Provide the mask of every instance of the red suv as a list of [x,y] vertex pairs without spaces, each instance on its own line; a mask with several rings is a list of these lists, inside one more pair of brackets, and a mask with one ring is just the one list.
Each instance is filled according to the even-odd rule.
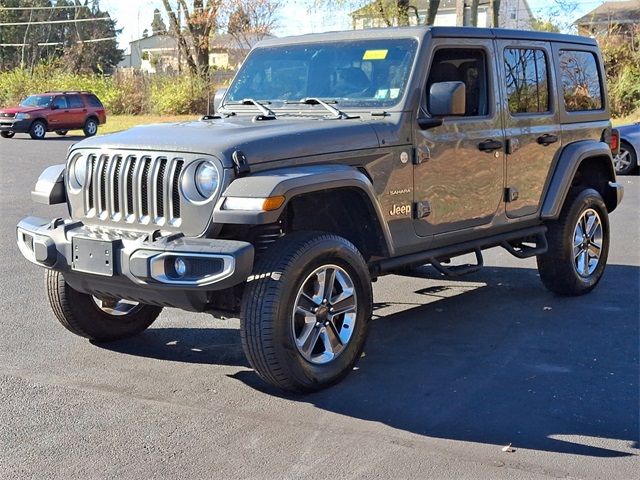
[[17,107],[0,109],[0,135],[4,138],[11,138],[17,132],[28,133],[34,139],[41,139],[45,137],[47,131],[54,131],[59,135],[66,135],[69,130],[82,129],[87,137],[97,134],[98,125],[106,123],[106,113],[102,104],[96,95],[89,92],[48,92],[44,94],[32,95],[23,100]]

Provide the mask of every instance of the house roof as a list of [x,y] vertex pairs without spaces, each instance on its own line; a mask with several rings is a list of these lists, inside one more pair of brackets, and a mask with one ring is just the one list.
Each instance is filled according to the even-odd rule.
[[[378,7],[375,1],[373,1],[350,13],[353,16],[360,16],[364,15],[369,16],[373,12],[377,12]],[[438,10],[449,9],[456,9],[456,0],[441,0]],[[415,0],[411,2],[411,6],[415,6],[420,11],[426,11],[428,8],[429,0]],[[397,4],[397,0],[383,0],[384,8],[393,8]],[[488,6],[491,0],[479,0],[479,6]],[[522,1],[526,4],[526,0]]]
[[607,23],[614,23],[618,24],[625,23],[640,23],[640,0],[628,0],[624,1],[607,1],[574,22],[578,25],[589,25]]

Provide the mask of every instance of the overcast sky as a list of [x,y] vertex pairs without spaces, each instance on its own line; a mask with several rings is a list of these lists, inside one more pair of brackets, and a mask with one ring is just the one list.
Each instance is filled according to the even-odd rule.
[[[323,12],[309,12],[307,8],[308,2],[292,0],[286,0],[280,12],[277,29],[274,33],[278,36],[282,36],[333,30],[351,29],[350,19],[347,8],[341,12],[335,12],[330,16],[323,15]],[[150,29],[154,8],[158,8],[163,11],[161,0],[100,0],[101,8],[109,11],[112,17],[116,19],[118,28],[124,28],[119,39],[121,48],[127,49],[130,41],[141,37],[144,28]],[[574,19],[597,7],[603,0],[567,0],[571,3],[580,5],[573,14]],[[554,0],[528,0],[534,15],[548,16],[549,6],[554,4]]]

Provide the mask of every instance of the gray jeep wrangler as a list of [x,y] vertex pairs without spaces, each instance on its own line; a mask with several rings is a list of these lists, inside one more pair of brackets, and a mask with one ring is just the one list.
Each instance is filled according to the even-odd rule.
[[[372,312],[372,279],[427,263],[445,275],[460,275],[482,267],[482,249],[500,246],[519,258],[536,256],[541,279],[546,288],[561,295],[584,295],[599,283],[605,268],[609,246],[609,214],[621,201],[622,189],[616,182],[610,145],[612,134],[601,56],[594,40],[577,36],[489,29],[417,27],[344,32],[265,40],[253,49],[228,89],[217,97],[216,114],[194,122],[145,126],[83,141],[71,147],[65,164],[47,168],[36,184],[33,199],[48,204],[67,203],[70,219],[24,218],[17,227],[17,242],[24,257],[46,269],[46,291],[54,314],[69,331],[100,343],[138,334],[150,326],[165,306],[241,318],[241,343],[251,365],[264,380],[287,391],[312,391],[334,384],[350,372],[363,350]],[[475,253],[476,263],[451,265],[452,257]]]

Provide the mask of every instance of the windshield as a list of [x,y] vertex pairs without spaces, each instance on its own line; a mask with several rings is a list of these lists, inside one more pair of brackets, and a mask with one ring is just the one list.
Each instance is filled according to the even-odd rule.
[[411,39],[376,40],[288,45],[255,49],[248,57],[230,88],[225,100],[226,104],[238,102],[248,98],[275,103],[299,101],[306,98],[317,98],[327,101],[336,101],[342,107],[388,107],[398,103],[405,90],[418,41]]
[[49,95],[32,95],[23,100],[20,104],[20,106],[27,107],[45,107],[49,106],[52,100],[53,96]]

